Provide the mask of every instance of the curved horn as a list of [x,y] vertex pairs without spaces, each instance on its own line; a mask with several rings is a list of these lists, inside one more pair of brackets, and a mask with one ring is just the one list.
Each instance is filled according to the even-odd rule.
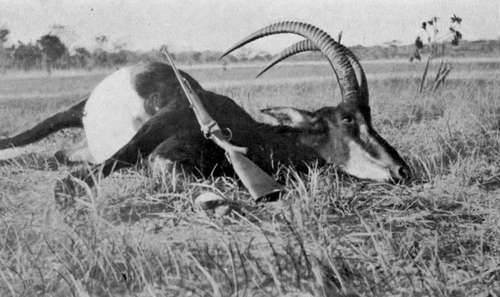
[[[256,77],[260,76],[275,65],[284,60],[292,56],[303,52],[314,51],[321,51],[310,40],[306,39],[295,43],[292,45],[286,48],[276,55],[273,59],[263,70],[258,73]],[[362,99],[363,103],[368,105],[369,98],[369,94],[366,76],[364,71],[360,63],[354,54],[347,48],[345,48],[347,56],[355,72],[360,89],[361,101]]]
[[367,80],[366,75],[358,59],[351,50],[343,45],[341,45],[345,50],[348,58],[355,72],[358,79],[360,89],[360,93],[359,102],[368,106],[369,104],[369,93]]
[[311,51],[320,51],[320,49],[313,43],[310,40],[306,39],[295,43],[292,45],[286,48],[276,55],[271,62],[268,63],[266,67],[257,74],[256,77],[259,77],[275,65],[291,56],[295,55],[299,53]]
[[316,27],[309,24],[292,21],[286,21],[273,24],[258,30],[234,45],[221,56],[222,58],[231,52],[250,42],[269,35],[284,33],[292,33],[300,35],[310,40],[327,58],[334,69],[340,88],[343,100],[357,100],[358,92],[358,85],[354,71],[347,57],[347,52],[346,48],[342,46],[330,37],[327,33]]

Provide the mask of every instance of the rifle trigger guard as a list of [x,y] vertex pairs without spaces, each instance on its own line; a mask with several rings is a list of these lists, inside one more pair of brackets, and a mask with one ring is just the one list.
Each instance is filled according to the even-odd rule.
[[227,141],[230,141],[231,140],[233,135],[231,129],[229,128],[226,128],[222,129],[223,133],[226,138]]

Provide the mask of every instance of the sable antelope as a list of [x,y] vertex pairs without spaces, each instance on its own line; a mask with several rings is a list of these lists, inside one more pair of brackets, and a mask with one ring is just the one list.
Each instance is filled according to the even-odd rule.
[[[336,106],[323,107],[315,111],[307,111],[289,107],[273,107],[261,111],[276,119],[278,126],[257,122],[230,98],[203,89],[200,84],[186,73],[182,73],[194,90],[211,116],[223,127],[229,128],[233,134],[231,142],[236,145],[250,148],[247,156],[266,172],[273,172],[277,164],[295,166],[299,171],[315,161],[321,164],[334,163],[347,173],[360,178],[382,181],[393,181],[408,180],[411,170],[394,148],[390,145],[374,130],[371,120],[367,80],[361,64],[351,51],[331,38],[327,33],[309,24],[287,21],[271,25],[257,31],[230,48],[223,56],[252,41],[272,34],[289,33],[298,34],[306,39],[283,51],[272,63],[276,63],[289,56],[303,51],[318,50],[325,56],[335,72],[343,100]],[[203,137],[193,113],[169,65],[157,62],[123,68],[105,78],[93,91],[87,99],[47,119],[32,129],[11,138],[0,140],[0,149],[12,145],[23,145],[37,140],[57,130],[68,127],[83,126],[93,161],[99,165],[77,169],[71,174],[82,179],[92,187],[93,182],[92,174],[100,170],[105,177],[113,171],[136,163],[141,156],[174,162],[186,170],[205,174],[231,174],[232,168],[225,158],[224,151]],[[73,186],[69,176],[56,186],[56,193],[72,191]]]

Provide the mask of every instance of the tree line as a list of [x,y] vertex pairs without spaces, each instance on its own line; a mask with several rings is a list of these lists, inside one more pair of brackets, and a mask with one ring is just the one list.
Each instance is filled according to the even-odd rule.
[[[95,46],[93,50],[83,47],[69,48],[60,36],[66,27],[59,25],[54,25],[56,32],[52,31],[42,36],[37,41],[25,42],[18,41],[15,45],[6,46],[10,32],[6,27],[0,28],[0,73],[12,69],[29,71],[33,70],[45,70],[49,73],[54,69],[84,69],[89,70],[103,68],[115,68],[140,61],[158,60],[158,50],[153,50],[142,52],[128,50],[125,43],[116,42],[110,47],[110,40],[106,35],[95,36]],[[229,63],[248,62],[263,62],[272,60],[272,55],[263,51],[255,51],[245,48],[219,61],[220,51],[186,51],[174,53],[176,60],[183,64]],[[396,40],[377,46],[365,47],[360,45],[349,47],[361,59],[385,59],[414,57],[416,52],[425,54],[433,48],[419,48],[418,41],[413,45],[402,45]],[[500,56],[500,39],[494,40],[463,41],[459,44],[434,43],[433,47],[438,47],[449,56],[462,57],[485,56]],[[292,60],[322,60],[321,55],[316,53],[307,53],[292,58]],[[446,47],[453,47],[453,50],[444,51]]]
[[[18,41],[17,44],[6,46],[10,32],[8,28],[0,28],[0,71],[4,72],[11,69],[30,71],[31,70],[46,70],[49,74],[54,69],[85,69],[89,70],[103,68],[115,68],[140,61],[158,60],[158,50],[142,52],[127,50],[125,43],[114,43],[109,50],[109,39],[106,35],[95,36],[96,47],[92,50],[84,47],[69,48],[58,35],[51,33],[45,34],[35,41],[27,42]],[[180,64],[185,64],[219,63],[220,51],[184,51],[174,53],[176,59]],[[247,50],[228,57],[221,63],[236,62],[245,62],[266,61],[272,58],[270,54],[262,51],[254,52]]]
[[5,46],[10,31],[4,27],[0,31],[0,66],[3,71],[10,69],[33,70],[45,69],[49,73],[54,69],[63,69],[78,68],[91,69],[97,67],[109,67],[122,65],[127,63],[127,51],[121,50],[110,52],[98,47],[93,52],[83,47],[78,47],[71,51],[67,47],[58,36],[50,33],[42,36],[35,42],[23,42],[19,41],[11,46]]

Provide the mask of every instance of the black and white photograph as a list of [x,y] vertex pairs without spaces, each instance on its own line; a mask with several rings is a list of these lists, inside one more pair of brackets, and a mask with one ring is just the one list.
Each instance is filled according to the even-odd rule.
[[500,297],[500,0],[253,0],[0,0],[0,296],[151,297],[169,296],[232,297],[366,297],[390,296],[411,297]]

